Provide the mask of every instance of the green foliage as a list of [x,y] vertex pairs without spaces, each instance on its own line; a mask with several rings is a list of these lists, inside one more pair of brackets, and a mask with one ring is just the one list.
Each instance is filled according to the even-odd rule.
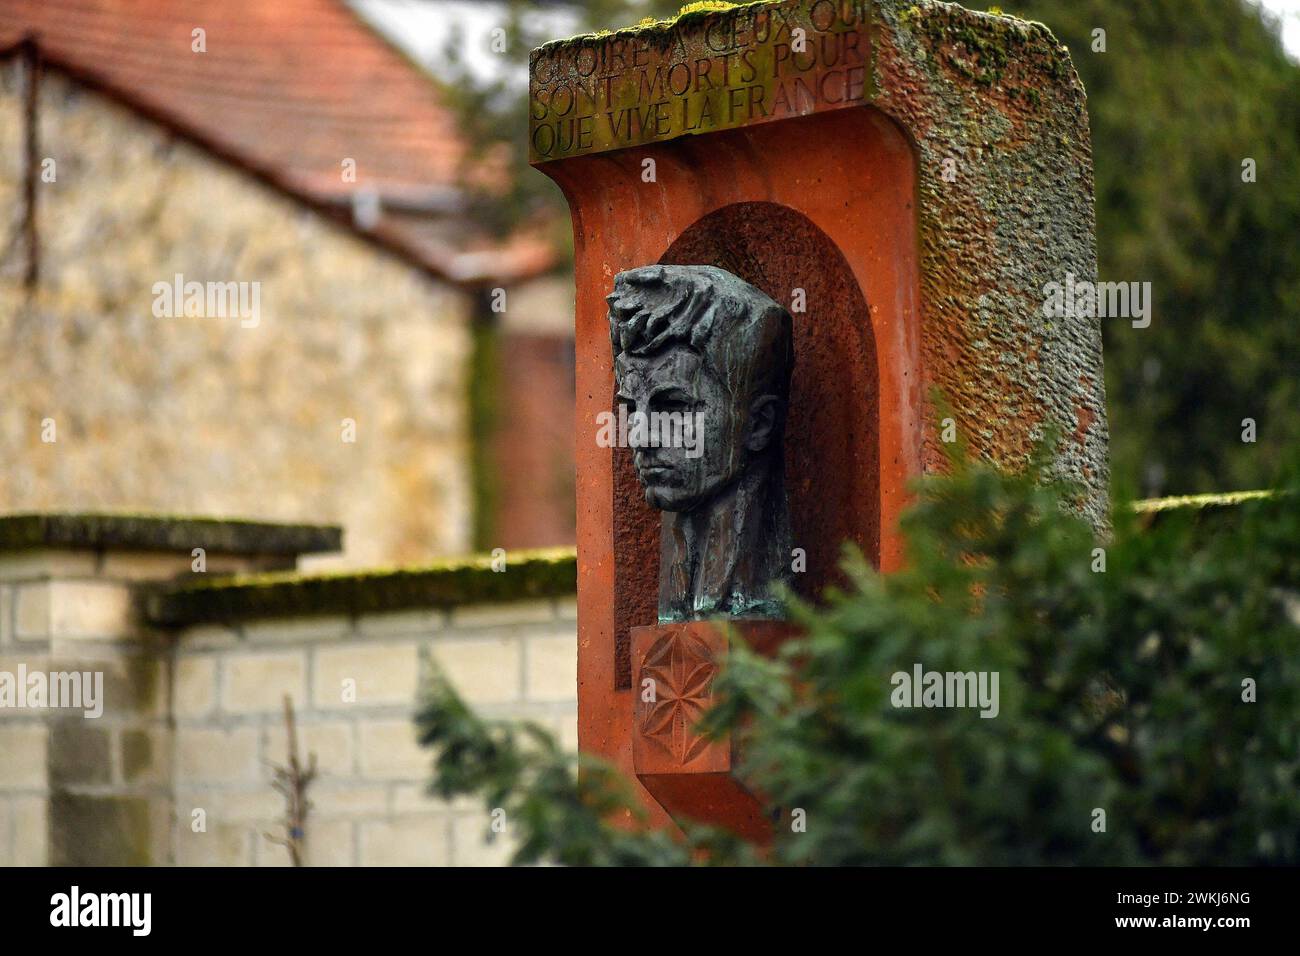
[[536,723],[513,724],[479,718],[464,703],[428,656],[422,662],[424,703],[416,720],[420,743],[437,749],[432,793],[445,799],[472,795],[481,796],[489,813],[504,812],[512,833],[523,835],[512,861],[516,864],[552,862],[568,865],[686,865],[695,859],[745,863],[753,852],[728,834],[709,828],[697,828],[689,841],[674,840],[665,833],[646,830],[644,812],[635,807],[626,781],[617,772],[593,761],[578,775],[574,756],[560,749],[552,735]]
[[[706,720],[713,733],[729,729],[741,737],[744,777],[775,811],[803,810],[805,832],[781,825],[767,861],[785,864],[1243,864],[1300,862],[1300,531],[1300,486],[1294,472],[1284,483],[1292,492],[1220,509],[1170,509],[1155,517],[1119,510],[1111,539],[1101,542],[1062,505],[1069,490],[1039,484],[1035,475],[1004,476],[983,465],[955,464],[953,476],[925,480],[904,524],[910,564],[884,577],[850,554],[848,589],[795,612],[807,634],[770,661],[736,646],[714,688],[720,701]],[[712,833],[690,831],[686,844],[613,826],[630,801],[616,774],[595,766],[580,779],[546,733],[478,720],[434,672],[420,714],[421,740],[438,752],[434,790],[444,796],[481,793],[489,809],[504,808],[512,831],[522,839],[521,862],[613,863],[752,862],[755,850]],[[977,709],[894,707],[892,676],[919,664],[927,671],[988,672],[999,676],[999,713],[984,719]],[[1247,677],[1257,683],[1257,703],[1242,700]],[[1097,809],[1105,810],[1105,832],[1093,832]],[[1105,548],[1105,571],[1095,571],[1097,547]]]
[[[1146,494],[1187,493],[1261,486],[1275,471],[1286,449],[1300,444],[1300,166],[1300,67],[1281,49],[1279,26],[1253,3],[1233,0],[1014,0],[1007,12],[1043,21],[1068,48],[1087,91],[1095,167],[1100,275],[1107,281],[1151,281],[1154,300],[1151,327],[1137,330],[1124,320],[1104,321],[1106,372],[1114,475]],[[1241,442],[1241,420],[1250,417],[1258,422],[1259,438],[1255,444]],[[1258,182],[1242,182],[1242,161],[1256,159]],[[1093,52],[1093,30],[1106,30],[1106,52]]]

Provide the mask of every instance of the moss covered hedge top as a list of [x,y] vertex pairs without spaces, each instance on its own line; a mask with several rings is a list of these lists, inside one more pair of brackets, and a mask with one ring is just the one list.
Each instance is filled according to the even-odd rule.
[[510,552],[502,563],[487,555],[424,565],[363,571],[314,574],[279,572],[208,579],[155,591],[144,599],[146,616],[154,624],[173,626],[210,622],[233,622],[265,617],[376,613],[415,608],[445,608],[476,603],[492,603],[570,595],[576,591],[576,551],[571,548]]

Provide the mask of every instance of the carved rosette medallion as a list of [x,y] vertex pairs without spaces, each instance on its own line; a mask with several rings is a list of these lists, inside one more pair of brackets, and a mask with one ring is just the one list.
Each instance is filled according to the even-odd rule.
[[641,716],[640,735],[664,749],[680,766],[691,762],[708,748],[710,741],[696,732],[695,728],[709,704],[712,684],[718,669],[709,648],[704,642],[684,631],[670,631],[652,644],[645,657],[641,672],[642,688],[647,678],[653,680],[654,700],[645,704]]

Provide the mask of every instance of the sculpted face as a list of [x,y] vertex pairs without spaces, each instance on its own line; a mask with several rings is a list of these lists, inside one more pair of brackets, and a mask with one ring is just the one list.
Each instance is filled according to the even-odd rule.
[[730,272],[704,265],[653,265],[617,273],[608,301],[621,444],[631,448],[634,467],[648,503],[661,512],[658,615],[661,623],[703,619],[719,614],[737,618],[781,618],[785,612],[780,593],[788,582],[791,533],[785,489],[781,434],[793,360],[792,316],[766,293]]
[[616,361],[617,400],[631,413],[678,413],[683,419],[692,415],[700,427],[692,433],[683,433],[690,442],[676,442],[672,447],[639,445],[634,449],[634,465],[649,504],[660,510],[678,512],[696,510],[736,479],[748,461],[743,434],[746,416],[731,401],[724,384],[690,347],[672,345],[644,357],[622,353]]

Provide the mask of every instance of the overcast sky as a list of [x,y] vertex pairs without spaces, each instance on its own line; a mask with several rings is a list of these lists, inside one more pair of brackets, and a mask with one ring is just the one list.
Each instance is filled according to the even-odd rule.
[[[490,30],[499,22],[499,6],[484,0],[348,0],[351,5],[378,26],[423,63],[433,66],[439,61],[450,21],[460,23],[470,47],[469,64],[477,69],[489,72],[499,67],[500,58],[489,51]],[[1292,57],[1300,62],[1300,0],[1255,0],[1263,7],[1282,19],[1284,45]],[[554,28],[543,32],[561,38],[572,33],[572,22],[557,12],[538,13],[554,21]]]

